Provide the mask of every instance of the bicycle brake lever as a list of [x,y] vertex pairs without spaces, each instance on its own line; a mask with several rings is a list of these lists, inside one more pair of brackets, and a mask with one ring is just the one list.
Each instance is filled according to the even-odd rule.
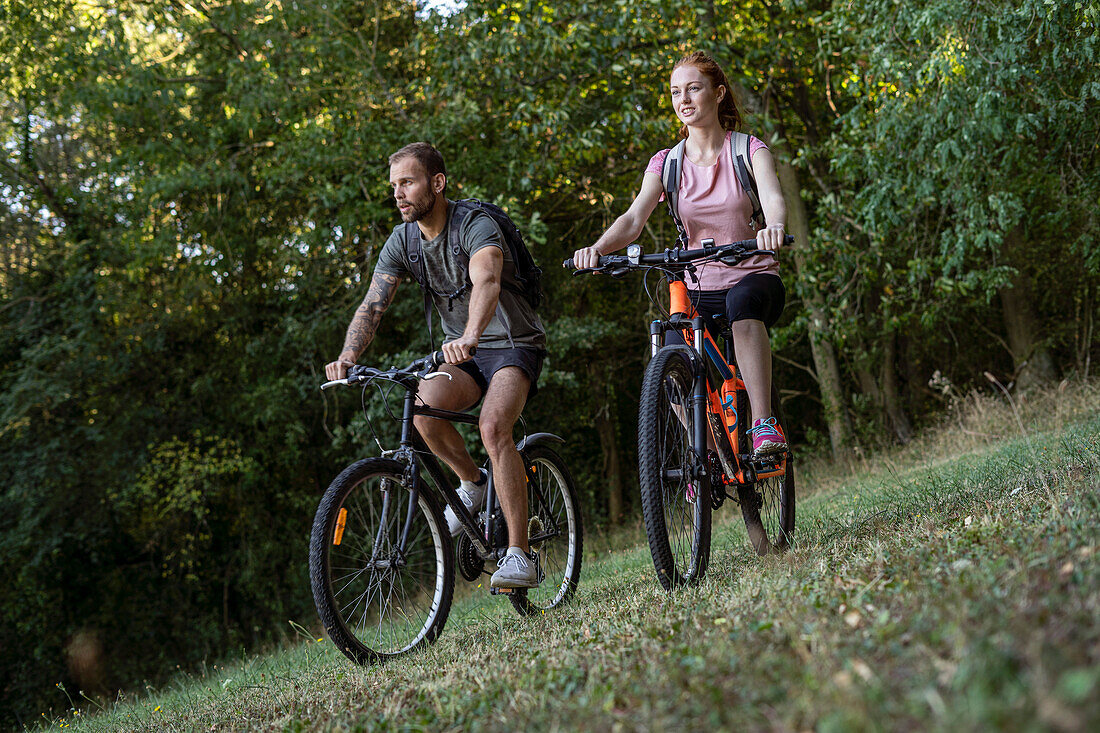
[[453,377],[451,374],[444,372],[437,371],[421,377],[420,378],[423,382],[433,378],[442,376],[447,378],[453,381]]
[[572,274],[574,277],[582,274],[586,274],[595,272],[599,272],[602,268],[584,268],[582,269],[575,270]]
[[621,267],[615,269],[608,272],[609,276],[613,278],[621,278],[630,273],[630,268]]

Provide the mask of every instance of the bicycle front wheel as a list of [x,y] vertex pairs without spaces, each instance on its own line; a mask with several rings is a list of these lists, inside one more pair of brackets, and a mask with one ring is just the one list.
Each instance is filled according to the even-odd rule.
[[692,475],[697,472],[703,458],[693,450],[694,416],[691,405],[694,377],[691,361],[684,347],[667,347],[660,350],[645,370],[640,397],[638,440],[640,486],[644,522],[651,553],[659,581],[666,590],[682,585],[696,584],[704,576],[709,560],[711,533],[711,507],[708,487]]
[[534,444],[523,451],[527,481],[529,523],[528,528],[531,548],[536,552],[543,579],[539,586],[510,596],[513,606],[522,615],[538,614],[557,607],[571,598],[579,582],[581,568],[583,537],[581,518],[575,486],[563,459],[546,445]]
[[450,609],[454,584],[452,542],[435,495],[422,489],[414,499],[404,480],[405,465],[389,459],[372,458],[353,463],[336,478],[324,494],[314,520],[310,549],[311,585],[317,610],[331,640],[346,656],[362,665],[412,650],[422,644],[433,642],[442,630]]

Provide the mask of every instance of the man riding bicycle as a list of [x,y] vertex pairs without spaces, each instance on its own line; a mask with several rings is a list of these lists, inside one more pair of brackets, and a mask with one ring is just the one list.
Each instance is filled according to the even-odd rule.
[[[545,332],[536,312],[517,287],[515,266],[497,223],[487,214],[475,209],[461,219],[457,238],[448,236],[456,204],[445,197],[447,178],[443,156],[429,143],[418,142],[403,147],[389,157],[390,181],[403,224],[396,226],[380,252],[368,291],[349,325],[340,357],[324,367],[328,380],[343,379],[375,335],[381,316],[393,301],[400,279],[414,278],[418,272],[443,325],[446,364],[440,368],[452,378],[422,382],[418,400],[431,407],[451,411],[467,411],[483,400],[479,422],[480,433],[492,464],[493,481],[508,528],[509,548],[491,579],[492,588],[530,588],[538,586],[537,569],[529,552],[527,490],[522,460],[512,440],[513,427],[528,399],[535,394],[545,351]],[[484,502],[488,477],[472,459],[458,431],[449,421],[417,415],[413,422],[430,449],[455,472],[461,482],[457,493],[471,511]],[[458,518],[449,506],[445,515],[452,536],[462,530]],[[410,240],[420,240],[410,251]],[[460,252],[447,243],[457,242]]]

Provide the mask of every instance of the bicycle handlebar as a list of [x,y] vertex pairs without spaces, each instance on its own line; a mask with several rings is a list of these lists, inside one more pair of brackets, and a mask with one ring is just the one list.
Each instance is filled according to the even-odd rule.
[[[386,370],[360,365],[355,365],[349,368],[347,378],[325,382],[319,387],[323,390],[336,385],[351,385],[361,383],[373,378],[378,377],[394,380],[422,378],[435,371],[446,362],[444,351],[438,350],[427,356],[415,360],[403,368],[392,367]],[[471,351],[471,355],[477,352],[475,346]]]
[[[563,268],[575,270],[574,275],[620,268],[632,269],[644,266],[687,267],[694,261],[712,257],[721,261],[725,264],[734,265],[752,256],[761,255],[776,256],[774,251],[756,249],[757,239],[749,239],[718,246],[711,244],[696,249],[676,248],[668,249],[658,253],[641,255],[635,260],[625,255],[607,255],[599,257],[597,267],[591,268],[577,269],[572,258],[566,259],[563,263]],[[790,245],[794,243],[794,235],[785,235],[784,244]]]

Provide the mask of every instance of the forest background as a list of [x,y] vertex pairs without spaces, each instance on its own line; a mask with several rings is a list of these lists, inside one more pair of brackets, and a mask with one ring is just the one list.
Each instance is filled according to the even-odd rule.
[[[798,244],[781,258],[789,306],[772,336],[787,425],[800,452],[845,461],[935,422],[954,398],[997,381],[1010,390],[1089,375],[1097,310],[1100,115],[1100,11],[1094,2],[1020,0],[666,2],[662,0],[468,1],[439,12],[402,0],[100,2],[89,0],[0,0],[0,577],[0,720],[16,724],[68,703],[58,685],[103,695],[239,650],[261,648],[292,633],[287,621],[314,622],[306,568],[308,532],[317,498],[341,465],[375,448],[356,396],[321,396],[322,364],[334,358],[382,242],[399,220],[388,190],[386,156],[410,140],[431,140],[447,157],[453,196],[492,199],[510,210],[546,273],[544,317],[552,350],[528,423],[564,436],[590,527],[637,520],[634,428],[651,308],[640,281],[572,278],[557,265],[576,248],[592,242],[629,203],[650,155],[676,140],[666,86],[673,62],[689,50],[707,50],[723,64],[746,111],[746,128],[771,144]],[[419,296],[406,284],[363,361],[389,366],[428,350]],[[673,244],[673,227],[658,210],[641,239],[650,251]]]

